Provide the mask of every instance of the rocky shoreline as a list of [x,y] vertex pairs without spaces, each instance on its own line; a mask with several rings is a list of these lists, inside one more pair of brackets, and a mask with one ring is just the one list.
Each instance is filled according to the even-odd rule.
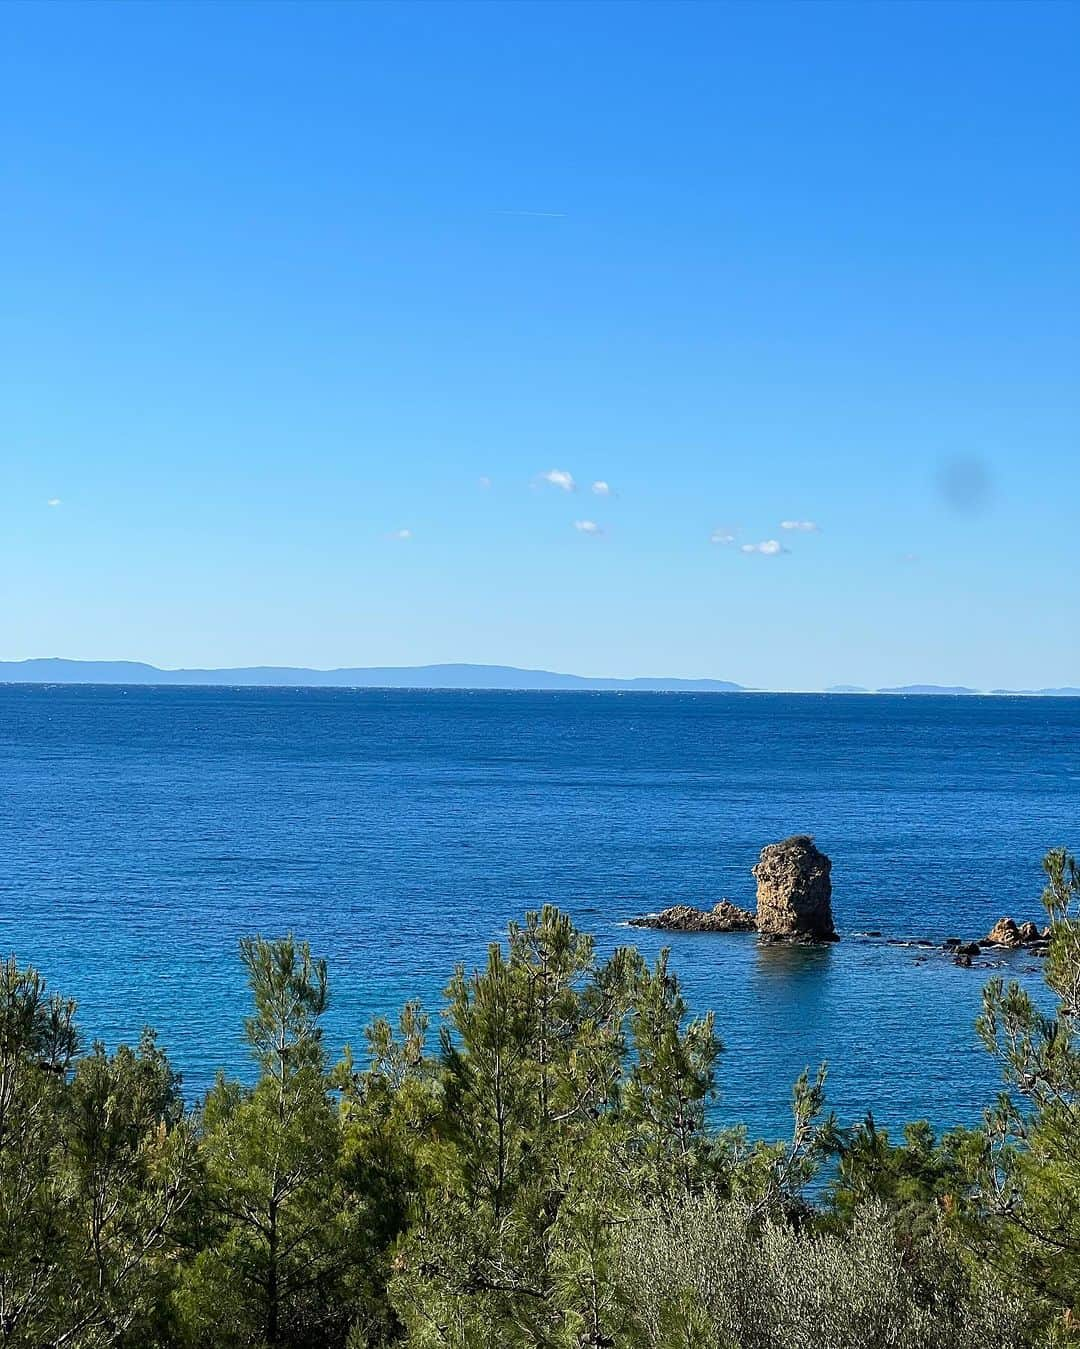
[[667,931],[690,932],[757,932],[757,924],[754,914],[723,899],[711,910],[704,910],[688,905],[675,905],[655,914],[642,915],[628,920],[631,926],[645,927]]
[[1033,956],[1045,956],[1049,948],[1050,931],[1048,927],[1040,929],[1031,921],[1019,923],[1007,915],[998,920],[985,937],[966,941],[958,937],[949,937],[941,944],[925,939],[918,940],[888,939],[889,944],[933,950],[951,957],[953,964],[971,969],[976,959],[985,953],[1025,951]]

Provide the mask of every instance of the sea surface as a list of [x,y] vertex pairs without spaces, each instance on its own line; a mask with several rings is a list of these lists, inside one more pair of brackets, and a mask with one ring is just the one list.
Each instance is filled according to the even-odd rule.
[[[236,947],[241,935],[297,933],[330,962],[329,1044],[361,1046],[364,1023],[419,995],[436,1016],[452,966],[478,964],[510,920],[549,900],[566,908],[604,951],[632,942],[651,958],[667,943],[693,1011],[713,1010],[724,1045],[718,1119],[747,1122],[754,1135],[781,1136],[788,1127],[790,1084],[804,1066],[829,1061],[829,1101],[844,1123],[871,1110],[886,1125],[924,1116],[943,1126],[976,1121],[998,1084],[973,1027],[987,970],[958,968],[936,951],[885,940],[982,936],[999,915],[1040,918],[1041,856],[1055,844],[1080,849],[1080,700],[986,697],[443,692],[11,685],[0,687],[0,948],[40,967],[53,987],[77,998],[83,1036],[113,1044],[153,1025],[196,1099],[219,1068],[249,1074],[240,1032],[247,999]],[[630,917],[675,903],[754,902],[750,870],[762,845],[795,832],[810,832],[833,860],[834,914],[844,940],[827,949],[762,948],[748,935],[664,935],[625,926]],[[1009,956],[1003,971],[1038,986],[1038,961]]]

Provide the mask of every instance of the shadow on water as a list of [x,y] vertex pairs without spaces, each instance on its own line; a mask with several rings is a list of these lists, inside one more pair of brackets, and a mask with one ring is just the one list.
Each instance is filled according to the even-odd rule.
[[757,942],[756,947],[755,973],[771,979],[782,979],[792,983],[816,980],[829,971],[834,948],[833,944],[812,945],[790,942]]
[[757,944],[751,973],[751,993],[759,1032],[770,1038],[779,1036],[784,1026],[788,1027],[788,1046],[802,1062],[789,1065],[797,1071],[811,1062],[830,1056],[825,1043],[820,1043],[823,1029],[839,1015],[836,980],[842,966],[831,945],[815,946],[785,943]]

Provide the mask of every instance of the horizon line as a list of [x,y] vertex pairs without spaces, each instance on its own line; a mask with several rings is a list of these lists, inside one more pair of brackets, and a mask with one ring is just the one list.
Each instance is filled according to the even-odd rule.
[[[520,666],[474,662],[427,662],[415,665],[394,665],[318,667],[277,665],[162,667],[143,660],[99,660],[52,656],[0,661],[0,684],[45,686],[55,684],[109,687],[214,687],[365,688],[385,690],[443,691],[709,693],[762,693],[848,696],[1053,697],[1080,697],[1080,687],[1067,686],[1015,689],[918,682],[872,687],[839,684],[816,688],[783,688],[752,686],[712,676],[635,676],[587,675]],[[393,675],[400,679],[436,672],[488,672],[483,683],[407,683],[378,681],[378,675]],[[534,686],[515,680],[504,685],[496,682],[501,675],[567,682],[565,686]],[[327,681],[336,676],[374,676],[371,682],[334,684]],[[129,668],[165,678],[146,680],[108,677],[127,673]],[[32,674],[46,677],[12,678],[4,676],[27,667],[37,667]],[[80,667],[102,667],[99,677],[78,678]],[[47,666],[65,667],[66,678],[48,678]],[[302,678],[258,680],[257,675],[290,676],[294,674]],[[322,676],[322,682],[305,682],[303,675]],[[171,681],[169,675],[182,676]]]

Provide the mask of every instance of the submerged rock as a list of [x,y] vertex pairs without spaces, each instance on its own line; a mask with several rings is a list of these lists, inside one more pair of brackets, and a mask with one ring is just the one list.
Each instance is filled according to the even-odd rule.
[[811,836],[797,835],[763,848],[753,874],[757,882],[757,928],[763,937],[774,940],[837,941],[831,907],[831,860],[816,847]]
[[697,932],[724,932],[755,931],[756,924],[753,914],[731,903],[725,899],[716,904],[712,910],[705,910],[686,905],[675,905],[655,914],[641,916],[630,920],[631,925],[670,931]]

